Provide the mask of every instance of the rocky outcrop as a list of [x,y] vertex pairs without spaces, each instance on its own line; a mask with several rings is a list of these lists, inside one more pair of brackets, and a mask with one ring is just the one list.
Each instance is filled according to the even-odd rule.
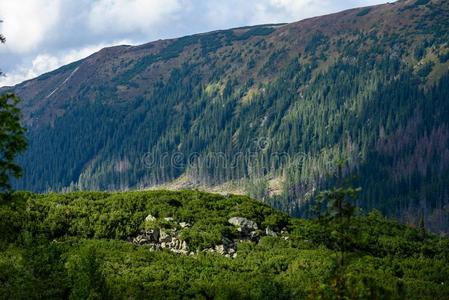
[[189,254],[189,248],[186,242],[179,239],[178,234],[176,229],[169,230],[161,229],[151,229],[143,232],[132,239],[132,243],[142,246],[143,245],[149,246],[151,250],[155,251],[156,250],[166,249],[176,253],[185,254]]
[[[141,246],[149,246],[152,251],[164,249],[177,253],[184,254],[189,254],[189,248],[186,242],[180,239],[176,228],[170,229],[152,228],[154,229],[147,229],[135,237],[129,239],[133,244]],[[158,219],[150,214],[145,218],[145,222],[156,222]],[[179,225],[182,229],[190,226],[191,225],[182,221]],[[167,222],[171,222],[175,219],[171,217],[167,217],[162,220]]]
[[250,232],[258,229],[257,223],[255,222],[242,217],[233,217],[228,220],[228,222],[231,224],[237,227],[238,231],[245,233],[249,233]]
[[[226,257],[233,258],[237,258],[237,243],[245,241],[250,242],[257,243],[262,236],[270,236],[275,237],[282,235],[286,240],[285,231],[279,233],[267,227],[265,231],[259,230],[257,223],[246,218],[240,217],[233,217],[228,220],[228,223],[236,227],[238,233],[233,235],[232,237],[224,236],[221,244],[218,244],[211,248],[204,249],[203,252],[212,252],[217,253]],[[154,228],[145,230],[135,237],[129,239],[133,244],[141,246],[148,246],[153,251],[165,249],[177,253],[187,255],[193,255],[194,253],[189,251],[189,247],[186,241],[180,240],[177,228]],[[192,227],[192,224],[185,222],[180,222],[178,228],[185,229]],[[158,220],[153,215],[148,215],[145,219],[146,222],[154,222]],[[162,220],[173,222],[175,218],[167,217]]]
[[258,227],[257,223],[251,220],[241,217],[233,217],[228,220],[228,223],[234,225],[237,229],[238,232],[237,239],[241,241],[247,241],[258,242],[263,233],[262,231],[258,229]]

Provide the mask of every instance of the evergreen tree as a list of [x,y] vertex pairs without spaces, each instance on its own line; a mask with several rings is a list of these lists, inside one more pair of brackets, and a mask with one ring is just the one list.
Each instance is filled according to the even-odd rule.
[[[11,177],[19,178],[22,174],[22,169],[14,161],[17,155],[26,149],[25,131],[20,122],[21,113],[19,107],[18,109],[19,98],[11,93],[0,95],[0,193],[10,192],[12,188],[10,181]],[[4,36],[0,34],[0,42],[2,43],[6,42]]]

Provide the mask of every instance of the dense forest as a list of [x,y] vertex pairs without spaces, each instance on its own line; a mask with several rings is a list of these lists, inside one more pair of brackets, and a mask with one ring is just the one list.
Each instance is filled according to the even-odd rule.
[[28,133],[29,149],[18,161],[24,166],[24,178],[14,184],[16,188],[34,191],[121,190],[145,188],[181,179],[194,186],[235,185],[251,196],[295,216],[307,216],[317,192],[334,184],[335,166],[344,161],[344,173],[362,192],[358,205],[368,211],[374,208],[405,223],[417,224],[421,218],[433,232],[446,233],[449,227],[449,126],[448,122],[449,66],[449,4],[445,1],[407,0],[305,20],[297,23],[246,27],[151,43],[135,47],[123,46],[105,49],[87,58],[12,88],[24,100],[23,109]]
[[[173,192],[159,191],[155,192],[127,192],[121,193],[85,192],[40,195],[21,192],[0,200],[0,299],[297,299],[447,299],[449,295],[449,239],[428,234],[424,228],[414,229],[389,220],[376,211],[364,216],[343,212],[340,219],[333,214],[320,214],[311,220],[292,218],[246,196],[223,196],[192,191]],[[154,248],[153,236],[156,231],[158,240],[182,240],[183,250],[176,252],[174,248]],[[324,194],[335,199],[353,192],[339,189]],[[235,243],[232,257],[222,252],[225,241]],[[149,241],[137,239],[142,232]],[[244,232],[244,228],[250,228],[251,232]]]

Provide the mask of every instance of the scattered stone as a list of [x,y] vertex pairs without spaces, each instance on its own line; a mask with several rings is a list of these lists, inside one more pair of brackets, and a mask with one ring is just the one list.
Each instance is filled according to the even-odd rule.
[[250,241],[257,242],[260,240],[260,232],[256,230],[257,231],[251,231],[248,236]]
[[182,250],[187,251],[189,250],[189,248],[186,242],[187,241],[183,241],[181,247]]
[[144,232],[136,237],[132,239],[132,241],[134,244],[141,245],[151,243],[158,242],[159,236],[159,229],[155,229],[153,230],[149,230]]
[[215,246],[215,250],[218,254],[222,255],[225,255],[226,253],[224,247],[224,245],[217,245]]
[[257,223],[255,222],[242,217],[233,217],[228,220],[229,223],[237,227],[238,227],[238,231],[243,232],[250,232],[258,229]]
[[222,240],[224,246],[228,248],[233,247],[235,243],[234,241],[226,237],[223,237]]
[[171,237],[165,230],[161,230],[160,232],[159,241],[160,243],[165,242],[170,242],[172,238]]
[[160,230],[157,228],[158,229],[153,229],[146,231],[147,236],[149,237],[151,242],[157,242],[159,239],[160,234]]
[[[262,236],[269,236],[276,237],[280,235],[284,240],[288,240],[286,228],[282,229],[281,234],[268,227],[263,231],[258,229],[257,223],[251,220],[241,217],[233,217],[228,220],[229,223],[237,227],[239,233],[235,238],[224,236],[222,238],[222,244],[218,244],[211,248],[204,249],[203,252],[217,253],[221,255],[232,259],[237,257],[237,242],[247,241],[257,243]],[[129,237],[128,241],[136,245],[149,247],[149,251],[157,251],[162,249],[166,249],[172,252],[185,255],[194,255],[199,253],[199,251],[194,252],[189,249],[187,242],[179,239],[177,228],[165,229],[155,228],[157,229],[147,229],[135,237]],[[180,222],[178,228],[190,228],[192,225],[186,222]],[[155,216],[149,215],[145,218],[145,221],[156,221]],[[175,219],[172,217],[167,217],[163,219],[169,222]]]
[[277,237],[277,233],[269,228],[268,226],[265,231],[266,235],[268,236]]
[[149,241],[145,238],[146,237],[142,235],[138,235],[138,236],[134,238],[132,242],[137,245],[142,245],[146,243],[147,242]]
[[179,225],[181,228],[190,228],[191,226],[191,224],[186,222],[180,222]]
[[153,215],[149,214],[145,219],[145,221],[149,222],[154,221],[156,221],[156,219]]

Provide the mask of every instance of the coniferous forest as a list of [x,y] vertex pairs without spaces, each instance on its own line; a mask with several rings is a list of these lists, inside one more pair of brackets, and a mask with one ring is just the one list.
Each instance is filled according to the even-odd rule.
[[19,160],[25,167],[25,176],[15,184],[15,188],[35,191],[120,190],[147,188],[176,181],[188,182],[188,187],[210,187],[228,184],[293,216],[306,216],[319,191],[332,186],[337,163],[344,161],[345,172],[362,191],[359,205],[369,211],[374,208],[407,224],[417,225],[422,215],[427,227],[438,233],[446,233],[449,227],[448,198],[449,158],[448,103],[447,98],[449,86],[448,5],[447,1],[400,1],[393,3],[349,11],[290,24],[266,25],[241,28],[154,42],[137,47],[125,46],[107,48],[89,57],[17,86],[13,90],[23,98],[23,109],[28,130],[29,149]]
[[[137,46],[114,46],[14,86],[0,87],[0,299],[449,299],[449,85],[449,2],[445,0],[401,0],[391,3],[354,9],[292,23],[249,26],[151,42]],[[0,33],[0,45],[8,41]]]

